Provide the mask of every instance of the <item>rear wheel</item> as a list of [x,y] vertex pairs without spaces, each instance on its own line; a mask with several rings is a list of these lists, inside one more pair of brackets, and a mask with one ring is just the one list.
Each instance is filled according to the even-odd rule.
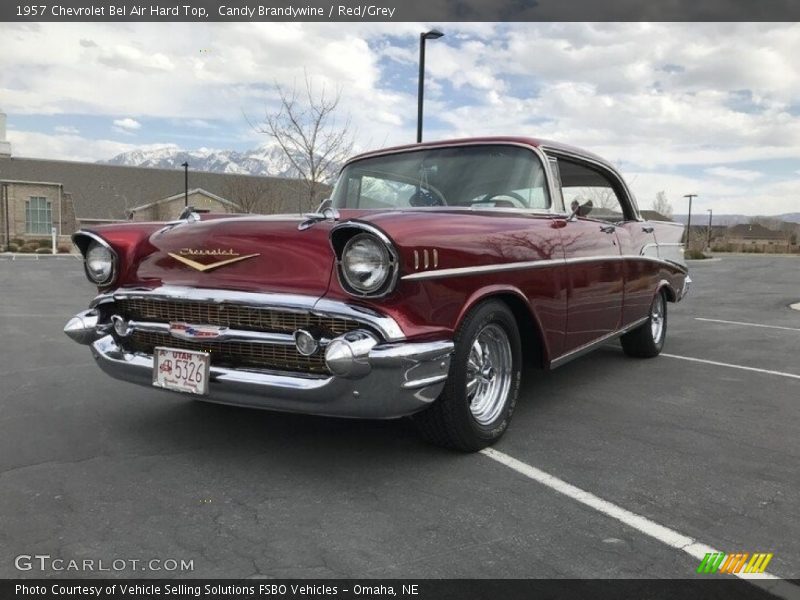
[[423,437],[435,444],[465,451],[477,451],[491,444],[501,437],[509,425],[519,392],[521,377],[521,343],[515,317],[503,302],[493,300],[480,304],[469,313],[456,333],[454,355],[451,361],[449,376],[442,394],[431,407],[412,417]]
[[664,292],[658,292],[654,298],[650,308],[650,312],[647,321],[637,328],[621,337],[621,342],[624,352],[630,356],[642,358],[651,358],[660,354],[663,348],[667,329],[667,306]]

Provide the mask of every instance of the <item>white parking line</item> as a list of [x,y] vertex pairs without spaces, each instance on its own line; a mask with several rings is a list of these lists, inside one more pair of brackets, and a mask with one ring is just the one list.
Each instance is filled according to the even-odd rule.
[[659,356],[670,358],[683,360],[711,365],[737,369],[765,374],[778,376],[800,380],[800,375],[786,372],[763,369],[752,367],[721,362],[691,357],[676,355],[665,353],[661,353]]
[[[715,553],[719,551],[692,538],[614,504],[564,481],[539,469],[492,448],[486,448],[480,451],[485,456],[547,487],[595,510],[671,547],[678,549],[699,560],[703,559],[707,553]],[[796,600],[800,597],[800,588],[767,572],[758,574],[740,572],[735,575],[781,598]]]
[[755,327],[772,329],[793,331],[800,332],[800,328],[795,328],[779,326],[760,324],[747,322],[743,322],[705,318],[700,318],[698,317],[694,319],[700,321],[735,325]]

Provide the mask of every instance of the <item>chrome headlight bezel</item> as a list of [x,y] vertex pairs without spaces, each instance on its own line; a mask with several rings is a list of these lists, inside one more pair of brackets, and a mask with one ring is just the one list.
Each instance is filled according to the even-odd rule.
[[[106,286],[113,282],[117,276],[118,266],[118,259],[116,253],[111,246],[99,237],[93,236],[91,240],[85,247],[84,256],[84,270],[88,280],[94,284],[100,286]],[[96,263],[95,267],[89,266],[92,261]],[[104,268],[98,268],[102,265]]]
[[[375,298],[385,296],[393,291],[397,282],[399,271],[399,262],[397,252],[389,238],[381,231],[369,225],[351,222],[342,224],[332,230],[332,240],[337,260],[337,273],[341,287],[350,294],[359,297]],[[384,272],[377,280],[365,285],[364,281],[359,279],[348,259],[348,254],[356,251],[369,252],[371,246],[374,260]]]

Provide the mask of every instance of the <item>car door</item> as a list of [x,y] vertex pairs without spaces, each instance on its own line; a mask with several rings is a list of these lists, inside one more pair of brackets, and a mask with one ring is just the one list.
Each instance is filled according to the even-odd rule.
[[592,202],[593,208],[587,215],[564,218],[561,230],[561,238],[565,254],[567,277],[567,322],[564,352],[569,353],[600,339],[619,329],[622,319],[625,276],[625,270],[621,249],[618,221],[624,220],[625,209],[614,182],[601,167],[575,157],[557,156],[558,175],[554,178],[560,181],[561,191],[568,211],[577,204]]
[[624,262],[625,270],[625,285],[622,326],[626,326],[647,317],[660,276],[662,266],[656,261],[648,259],[658,258],[658,249],[654,232],[654,224],[634,218],[630,218],[618,224],[618,237],[622,254],[625,258]]

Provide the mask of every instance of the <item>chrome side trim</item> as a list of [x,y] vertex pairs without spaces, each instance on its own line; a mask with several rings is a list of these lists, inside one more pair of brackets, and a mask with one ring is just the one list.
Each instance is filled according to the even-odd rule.
[[605,335],[597,339],[567,353],[551,361],[550,366],[551,369],[557,368],[579,357],[591,352],[599,346],[614,339],[618,338],[646,322],[650,316],[646,316],[635,321],[623,328]]
[[403,280],[414,280],[435,279],[456,276],[464,276],[511,271],[533,268],[541,268],[607,261],[643,260],[677,268],[684,272],[688,272],[685,267],[675,262],[657,257],[637,255],[622,255],[618,256],[604,256],[580,257],[565,259],[548,259],[476,266],[472,267],[462,267],[415,273],[409,274],[402,277]]
[[228,303],[258,308],[276,308],[282,310],[298,312],[309,312],[317,316],[347,318],[360,322],[373,328],[387,341],[403,341],[406,336],[396,321],[369,308],[339,301],[311,296],[292,294],[247,292],[165,285],[152,289],[119,289],[111,294],[98,296],[91,306],[110,301],[109,296],[115,299],[164,299],[178,301],[218,303]]
[[412,280],[435,279],[464,275],[465,276],[519,270],[530,268],[540,268],[554,266],[562,266],[566,264],[564,259],[542,259],[544,260],[516,262],[503,264],[497,264],[468,267],[461,267],[436,270],[409,274],[402,277],[403,280]]

